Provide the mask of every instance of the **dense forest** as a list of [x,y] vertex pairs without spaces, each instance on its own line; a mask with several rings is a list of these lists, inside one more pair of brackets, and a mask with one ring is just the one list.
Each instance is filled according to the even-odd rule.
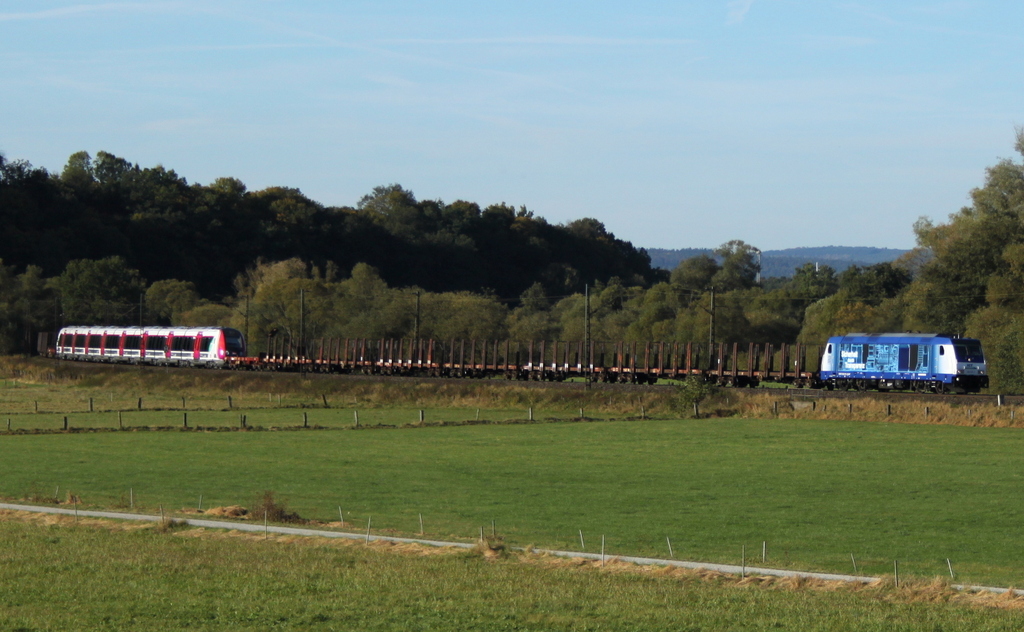
[[[732,240],[714,251],[685,259],[670,273],[652,268],[647,253],[615,237],[593,218],[553,225],[522,207],[419,199],[399,185],[377,187],[352,207],[325,207],[292,188],[276,187],[250,192],[238,179],[222,178],[209,185],[191,184],[164,167],[143,168],[102,151],[94,158],[82,152],[72,155],[60,175],[0,156],[0,256],[0,351],[13,352],[30,349],[34,332],[69,324],[153,324],[230,325],[244,330],[257,352],[271,331],[296,334],[302,308],[308,336],[557,339],[582,339],[585,319],[584,287],[589,289],[592,336],[604,340],[708,341],[713,310],[716,341],[820,343],[830,335],[855,331],[935,331],[980,337],[987,348],[994,390],[1024,393],[1024,173],[1024,164],[1007,158],[988,168],[984,185],[971,192],[971,204],[938,225],[922,218],[914,227],[919,246],[894,262],[836,270],[829,266],[803,265],[790,276],[760,279],[755,246]],[[1024,131],[1018,131],[1016,149],[1024,157]]]

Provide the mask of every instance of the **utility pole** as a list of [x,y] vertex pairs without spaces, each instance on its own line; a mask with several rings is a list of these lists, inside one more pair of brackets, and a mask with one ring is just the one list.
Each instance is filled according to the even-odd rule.
[[710,317],[709,336],[709,369],[713,370],[716,368],[713,363],[714,363],[715,353],[714,349],[715,345],[716,321],[715,315],[716,299],[715,287],[711,285],[710,290],[711,300],[709,313]]
[[586,364],[585,369],[586,374],[585,389],[590,390],[593,374],[593,369],[591,349],[591,319],[589,292],[589,284],[585,284],[584,320],[585,338],[584,345],[585,349],[584,354]]
[[144,327],[144,300],[145,294],[140,292],[139,309],[139,327],[142,328]]
[[250,299],[247,295],[246,300],[246,305],[244,317],[245,318],[244,323],[244,335],[246,343],[248,346],[249,334],[249,311]]
[[420,304],[421,306],[420,298],[421,294],[419,290],[415,291],[416,301],[415,323],[414,334],[414,338],[419,341],[420,335]]
[[300,311],[299,334],[299,347],[300,375],[304,376],[305,370],[305,358],[306,360],[304,321],[304,288],[300,288]]

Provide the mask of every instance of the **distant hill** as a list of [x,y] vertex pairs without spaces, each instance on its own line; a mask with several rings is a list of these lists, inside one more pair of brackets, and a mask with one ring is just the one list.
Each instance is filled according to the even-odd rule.
[[[795,269],[807,263],[817,263],[832,266],[838,273],[853,265],[868,266],[897,259],[908,251],[896,249],[868,247],[823,246],[762,251],[762,278],[792,276]],[[663,249],[651,248],[646,250],[651,258],[652,266],[672,271],[682,260],[703,254],[713,255],[713,249]]]

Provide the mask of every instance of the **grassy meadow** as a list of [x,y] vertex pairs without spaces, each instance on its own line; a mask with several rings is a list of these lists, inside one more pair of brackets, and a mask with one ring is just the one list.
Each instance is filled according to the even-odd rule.
[[[946,575],[949,557],[959,582],[1024,587],[1024,545],[1017,536],[1023,512],[1017,499],[1024,474],[1024,434],[1006,422],[1006,409],[965,411],[960,407],[935,403],[925,424],[918,412],[889,415],[884,405],[858,400],[857,413],[876,423],[842,419],[847,410],[782,406],[777,416],[766,414],[780,394],[726,390],[702,406],[724,417],[686,419],[673,391],[625,392],[547,389],[503,384],[344,381],[335,377],[121,369],[11,360],[0,371],[0,424],[11,418],[12,433],[0,432],[0,496],[46,502],[75,495],[87,506],[177,510],[239,504],[250,506],[268,489],[304,518],[332,523],[343,509],[348,528],[406,535],[418,535],[420,514],[428,537],[470,540],[493,525],[509,544],[596,551],[603,534],[611,553],[667,557],[670,537],[676,558],[738,564],[745,548],[748,563],[760,564],[763,542],[767,547],[767,566],[852,573],[854,557],[860,573],[888,576],[896,559],[904,575],[930,578]],[[119,412],[125,432],[30,433],[60,428],[66,415],[72,428],[117,429]],[[194,432],[195,428],[238,429],[240,414],[259,432]],[[151,428],[182,429],[186,412],[191,431],[147,432]],[[530,406],[540,424],[524,424]],[[572,422],[584,406],[587,422]],[[499,423],[475,425],[476,418]]]
[[679,569],[643,569],[619,563],[582,563],[523,554],[491,555],[484,551],[456,551],[275,536],[265,540],[260,536],[125,524],[107,521],[0,512],[0,630],[130,629],[135,630],[508,630],[712,630],[888,631],[892,630],[1009,631],[1021,628],[1020,598],[962,596],[937,582],[909,583],[896,590],[889,581],[867,586],[750,577],[743,579]]

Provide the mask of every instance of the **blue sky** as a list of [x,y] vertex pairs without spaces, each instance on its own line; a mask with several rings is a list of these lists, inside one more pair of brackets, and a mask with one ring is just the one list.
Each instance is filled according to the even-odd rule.
[[826,245],[908,248],[913,245],[912,223],[922,214],[940,221],[969,202],[969,190],[983,183],[985,167],[1013,156],[1015,126],[1023,124],[1024,3],[986,1],[846,2],[780,0],[584,2],[326,1],[0,2],[0,152],[58,172],[73,151],[108,151],[144,166],[164,164],[192,182],[207,183],[221,176],[237,177],[253,190],[275,185],[296,187],[326,205],[354,205],[375,186],[397,182],[421,198],[523,205],[554,222],[594,216],[618,236],[648,248],[710,247],[738,238],[764,249]]

